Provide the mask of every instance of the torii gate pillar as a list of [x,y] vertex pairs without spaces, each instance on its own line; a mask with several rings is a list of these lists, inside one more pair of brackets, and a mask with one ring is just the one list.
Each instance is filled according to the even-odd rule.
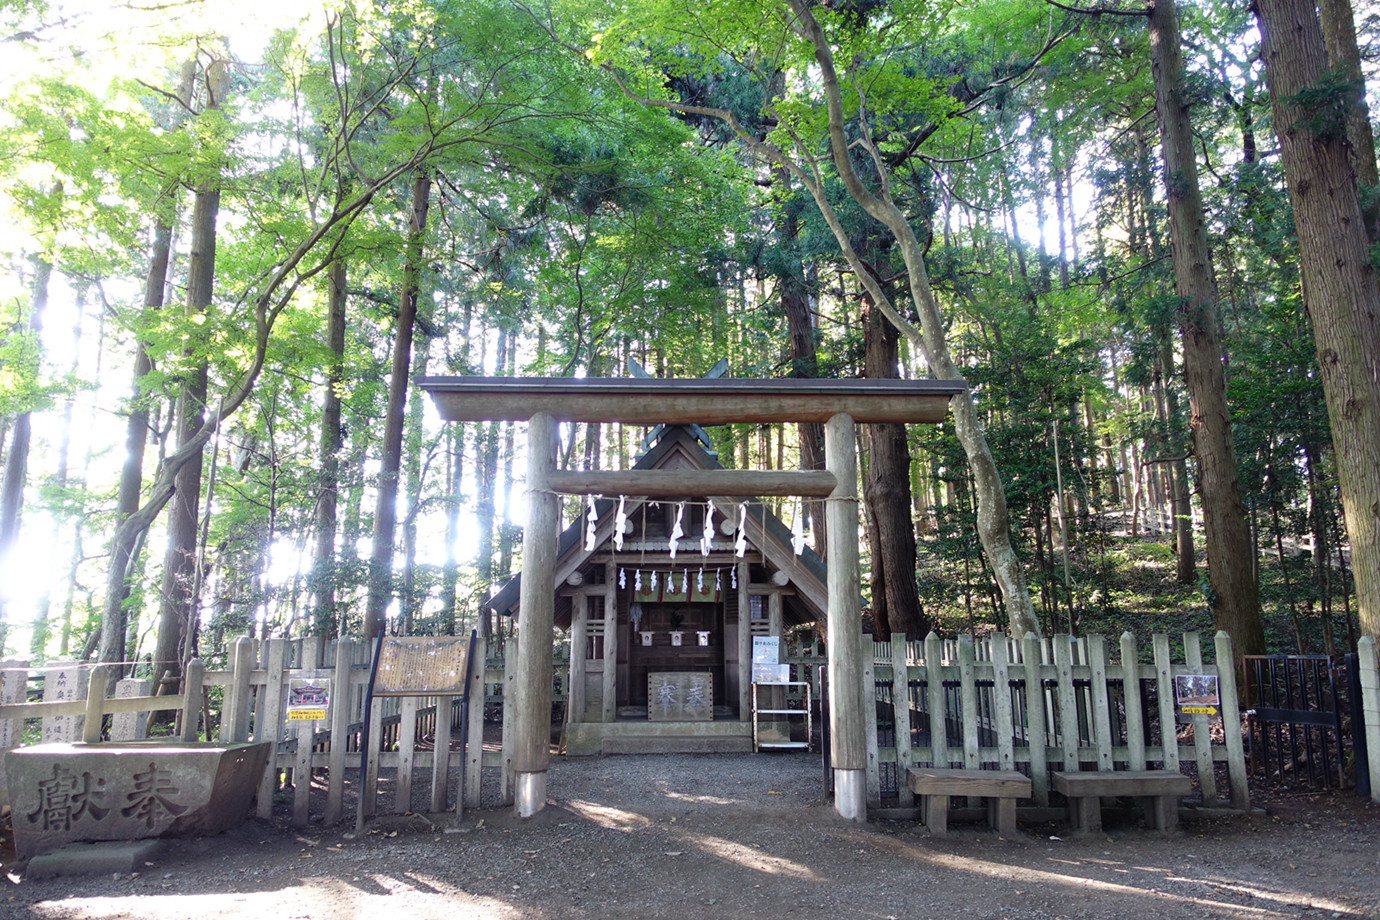
[[844,819],[866,821],[866,760],[861,619],[856,442],[854,419],[843,412],[831,417],[825,427],[826,469],[836,477],[836,487],[827,500],[826,517],[828,600],[826,627],[829,672],[831,761],[834,772],[835,809]]
[[550,474],[555,471],[557,451],[557,425],[551,413],[539,412],[530,418],[527,436],[527,487],[528,517],[523,536],[523,577],[519,602],[517,664],[513,698],[512,763],[516,812],[522,817],[532,817],[545,806],[549,757],[552,698],[552,658],[556,560],[559,524],[559,501],[550,487]]

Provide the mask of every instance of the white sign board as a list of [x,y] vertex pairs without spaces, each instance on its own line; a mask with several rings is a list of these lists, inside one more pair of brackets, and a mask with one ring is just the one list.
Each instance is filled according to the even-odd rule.
[[771,636],[753,636],[752,641],[752,664],[766,664],[775,665],[780,663],[780,649],[781,641],[779,637]]

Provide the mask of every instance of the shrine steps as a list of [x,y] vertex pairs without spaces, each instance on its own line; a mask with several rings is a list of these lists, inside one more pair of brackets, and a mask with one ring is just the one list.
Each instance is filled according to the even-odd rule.
[[620,721],[608,723],[572,723],[567,727],[566,750],[567,755],[680,753],[750,753],[752,749],[751,723],[736,721],[658,722],[642,721]]

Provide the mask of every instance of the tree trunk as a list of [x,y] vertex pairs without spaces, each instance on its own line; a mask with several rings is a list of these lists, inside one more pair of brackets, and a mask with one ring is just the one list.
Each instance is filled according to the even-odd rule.
[[331,362],[325,379],[320,440],[320,471],[316,512],[316,543],[313,565],[313,635],[326,639],[336,639],[341,633],[336,607],[336,576],[335,543],[337,535],[340,455],[344,444],[341,422],[342,404],[340,393],[344,375],[347,267],[341,259],[332,262],[328,270],[328,319],[326,337]]
[[1192,584],[1195,579],[1195,557],[1187,466],[1184,456],[1185,446],[1177,391],[1172,385],[1175,369],[1172,340],[1167,329],[1161,328],[1154,333],[1159,342],[1156,382],[1157,411],[1165,431],[1165,439],[1160,446],[1161,461],[1158,469],[1167,486],[1170,515],[1170,527],[1175,539],[1177,580],[1182,584]]
[[[818,377],[814,323],[807,294],[802,283],[794,277],[780,277],[782,306],[787,318],[790,342],[791,376],[806,378]],[[798,423],[797,428],[801,468],[807,470],[824,470],[824,425],[817,423]],[[823,500],[808,500],[804,504],[809,520],[814,547],[820,555],[824,555],[826,527]]]
[[422,170],[413,182],[409,226],[400,296],[381,456],[377,505],[374,522],[368,598],[364,627],[366,637],[378,636],[384,629],[387,608],[392,595],[394,544],[397,510],[396,506],[399,474],[401,466],[403,427],[406,410],[416,306],[431,185],[430,174]]
[[1157,114],[1162,141],[1172,253],[1179,304],[1175,311],[1183,347],[1185,377],[1190,398],[1190,429],[1198,473],[1198,488],[1203,510],[1208,571],[1215,626],[1231,635],[1236,656],[1264,654],[1265,642],[1260,616],[1257,585],[1251,573],[1254,550],[1242,498],[1226,396],[1222,350],[1216,313],[1218,297],[1211,264],[1187,105],[1182,96],[1182,58],[1175,0],[1156,0],[1150,14],[1150,39]]
[[[19,414],[13,422],[0,483],[0,564],[4,564],[17,545],[24,500],[32,427],[30,412],[26,411]],[[34,258],[35,269],[27,334],[37,342],[41,338],[43,319],[48,302],[52,265],[45,257]],[[5,643],[13,614],[8,609],[7,592],[0,592],[0,655],[3,655]]]
[[[144,380],[152,369],[152,362],[143,339],[136,333],[134,363],[125,437],[126,451],[117,490],[116,519],[124,522],[138,510],[143,483],[143,460],[150,429],[150,398],[144,391]],[[128,612],[124,607],[131,591],[137,551],[141,543],[143,530],[118,526],[110,547],[110,560],[100,628],[98,659],[103,662],[124,661]],[[165,215],[156,220],[151,233],[150,256],[143,301],[145,316],[141,317],[140,327],[164,306],[170,261],[174,210],[170,206]],[[177,94],[185,107],[190,106],[197,66],[194,60],[183,64]],[[170,200],[175,200],[177,187],[171,186],[165,189]]]
[[[864,494],[874,526],[876,539],[872,541],[872,605],[879,639],[885,640],[894,634],[917,640],[929,632],[930,625],[920,616],[916,577],[916,543],[911,510],[909,455],[904,424],[869,424],[864,427],[868,444],[868,461],[864,479]],[[897,379],[899,332],[865,296],[861,320],[864,328],[864,376],[870,379]]]
[[1369,248],[1343,126],[1316,124],[1298,101],[1299,94],[1322,83],[1329,70],[1321,30],[1313,4],[1302,0],[1258,0],[1256,5],[1267,77],[1298,239],[1304,296],[1310,318],[1329,416],[1356,588],[1356,601],[1362,632],[1380,639],[1380,289],[1369,261]]
[[1380,174],[1377,170],[1376,149],[1369,117],[1351,0],[1319,0],[1318,7],[1330,71],[1350,81],[1346,130],[1350,148],[1350,159],[1361,196],[1362,210],[1368,237],[1373,244],[1380,240]]
[[[882,198],[872,192],[854,171],[850,156],[851,141],[846,128],[841,89],[828,43],[805,0],[785,0],[814,47],[828,108],[830,141],[834,164],[850,196],[871,216],[887,227],[898,241],[907,271],[912,303],[921,321],[918,331],[894,310],[872,281],[859,272],[860,278],[890,321],[922,349],[931,372],[940,378],[957,379],[961,376],[950,355],[938,303],[931,289],[921,244],[907,218],[885,190],[885,175]],[[968,460],[978,497],[977,514],[979,535],[1004,602],[1010,630],[1017,635],[1039,631],[1024,573],[1010,540],[1010,525],[1003,483],[986,439],[971,392],[966,391],[952,399],[955,432]],[[835,214],[821,206],[851,265],[858,261]],[[823,189],[813,189],[817,202],[823,197]]]

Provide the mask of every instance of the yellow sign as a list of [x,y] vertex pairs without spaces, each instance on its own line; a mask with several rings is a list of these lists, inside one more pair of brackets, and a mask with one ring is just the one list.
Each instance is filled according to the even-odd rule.
[[287,711],[287,721],[291,722],[300,721],[321,721],[326,719],[327,711],[324,709],[306,709],[294,708]]

